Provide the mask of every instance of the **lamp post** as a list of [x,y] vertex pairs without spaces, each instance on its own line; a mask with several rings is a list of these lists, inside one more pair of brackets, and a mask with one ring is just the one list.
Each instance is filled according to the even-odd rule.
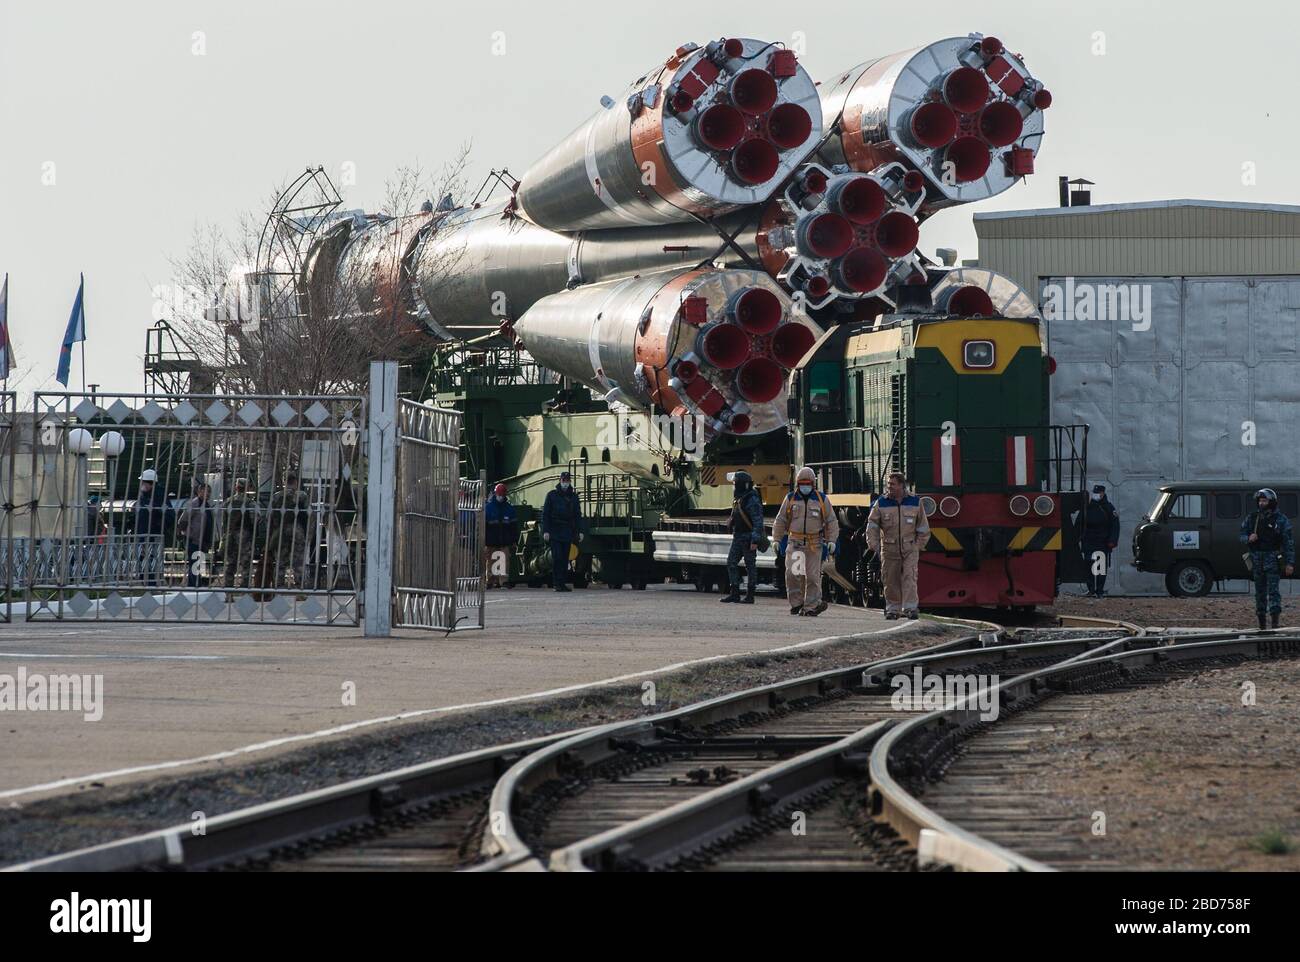
[[116,431],[108,431],[100,436],[99,442],[101,451],[105,457],[108,477],[107,493],[108,503],[108,528],[107,549],[112,560],[115,584],[118,561],[116,549],[115,513],[113,507],[116,491],[116,478],[117,460],[126,447],[123,435]]

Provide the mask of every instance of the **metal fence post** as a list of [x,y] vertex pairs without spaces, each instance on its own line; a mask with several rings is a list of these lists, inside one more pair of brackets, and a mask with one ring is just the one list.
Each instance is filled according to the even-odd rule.
[[391,636],[397,453],[398,363],[391,361],[371,362],[368,441],[367,509],[364,604],[364,633],[366,637],[386,637]]

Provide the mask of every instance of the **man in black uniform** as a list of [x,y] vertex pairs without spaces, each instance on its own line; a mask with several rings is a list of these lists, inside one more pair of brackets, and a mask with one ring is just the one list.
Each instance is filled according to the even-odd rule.
[[1106,496],[1106,487],[1100,483],[1093,486],[1091,498],[1085,507],[1081,518],[1083,554],[1088,573],[1088,597],[1099,598],[1104,597],[1106,577],[1111,563],[1111,553],[1119,542],[1120,521],[1118,513]]
[[553,565],[553,588],[559,592],[568,592],[567,575],[570,547],[575,542],[581,542],[584,536],[580,530],[582,516],[579,498],[573,489],[569,471],[562,471],[558,485],[548,493],[545,499],[540,521],[543,538],[551,549]]
[[1256,492],[1257,510],[1249,514],[1240,525],[1240,540],[1248,549],[1255,590],[1255,600],[1259,629],[1266,628],[1266,615],[1271,615],[1271,627],[1278,628],[1282,606],[1278,575],[1293,576],[1296,557],[1293,530],[1290,520],[1278,510],[1278,497],[1272,488],[1264,488]]
[[[757,577],[756,568],[756,555],[758,546],[764,535],[763,518],[763,508],[761,496],[754,486],[752,476],[746,471],[736,471],[734,477],[733,508],[728,527],[732,535],[732,541],[727,560],[727,566],[730,584],[730,592],[720,600],[724,603],[739,603],[753,604]],[[744,558],[747,574],[747,587],[745,597],[741,598],[739,563]]]

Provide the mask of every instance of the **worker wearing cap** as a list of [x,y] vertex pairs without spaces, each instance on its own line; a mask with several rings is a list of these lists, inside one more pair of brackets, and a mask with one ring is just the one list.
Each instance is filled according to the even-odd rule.
[[145,469],[139,476],[139,490],[136,503],[134,531],[138,546],[138,560],[146,585],[158,585],[162,562],[162,555],[164,540],[174,520],[174,512],[167,500],[165,491],[157,484],[158,476],[155,469]]
[[908,493],[902,473],[892,472],[888,478],[886,494],[876,499],[868,516],[866,531],[869,549],[879,558],[886,602],[885,617],[891,620],[896,619],[902,614],[915,620],[919,615],[918,576],[919,556],[930,536],[928,519],[916,496]]
[[797,471],[795,489],[785,497],[777,513],[773,528],[773,537],[782,543],[784,549],[786,589],[791,615],[817,616],[828,607],[821,595],[822,563],[834,552],[839,533],[839,526],[833,507],[825,495],[816,489],[816,476],[812,468],[805,466]]
[[517,541],[516,508],[508,501],[508,490],[506,484],[498,483],[486,504],[484,514],[485,530],[484,549],[485,583],[488,588],[509,585],[509,568],[512,548]]
[[[753,604],[757,577],[756,563],[757,551],[764,536],[763,505],[761,495],[755,488],[752,476],[747,471],[736,471],[733,480],[733,507],[728,527],[732,535],[732,541],[727,560],[730,589],[729,593],[720,600],[724,603],[738,603]],[[745,596],[741,598],[739,564],[743,557],[747,574],[747,586]]]
[[1259,628],[1266,628],[1266,616],[1271,615],[1271,627],[1279,627],[1282,604],[1279,583],[1279,570],[1289,578],[1294,574],[1295,548],[1292,524],[1288,518],[1277,509],[1278,501],[1276,493],[1272,488],[1263,488],[1256,492],[1256,509],[1243,520],[1240,530],[1240,541],[1247,546],[1255,589],[1255,603]]
[[224,505],[223,520],[223,583],[226,588],[234,587],[236,581],[242,579],[244,588],[253,586],[251,574],[257,522],[260,514],[260,506],[255,496],[248,494],[246,478],[238,478],[234,484],[234,492]]
[[553,564],[553,586],[556,591],[565,592],[571,590],[567,584],[568,558],[571,544],[584,540],[579,528],[582,519],[579,499],[572,486],[570,473],[566,470],[561,473],[559,483],[546,496],[540,521],[543,538],[551,549]]
[[1095,484],[1089,502],[1085,505],[1081,521],[1083,554],[1088,576],[1088,597],[1101,598],[1105,596],[1106,577],[1111,563],[1111,553],[1119,542],[1120,524],[1119,514],[1106,495],[1106,487],[1102,484]]
[[273,572],[274,587],[282,588],[287,586],[289,572],[293,573],[296,588],[304,588],[304,573],[308,543],[308,526],[310,515],[309,498],[300,488],[298,475],[293,471],[288,471],[283,488],[271,496],[268,514],[268,535],[261,579],[264,586]]

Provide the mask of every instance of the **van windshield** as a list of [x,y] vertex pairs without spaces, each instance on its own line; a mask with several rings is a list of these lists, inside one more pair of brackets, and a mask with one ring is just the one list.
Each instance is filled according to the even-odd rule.
[[1171,495],[1166,492],[1160,492],[1155,501],[1148,514],[1148,518],[1152,520],[1160,520],[1161,513],[1171,499]]

